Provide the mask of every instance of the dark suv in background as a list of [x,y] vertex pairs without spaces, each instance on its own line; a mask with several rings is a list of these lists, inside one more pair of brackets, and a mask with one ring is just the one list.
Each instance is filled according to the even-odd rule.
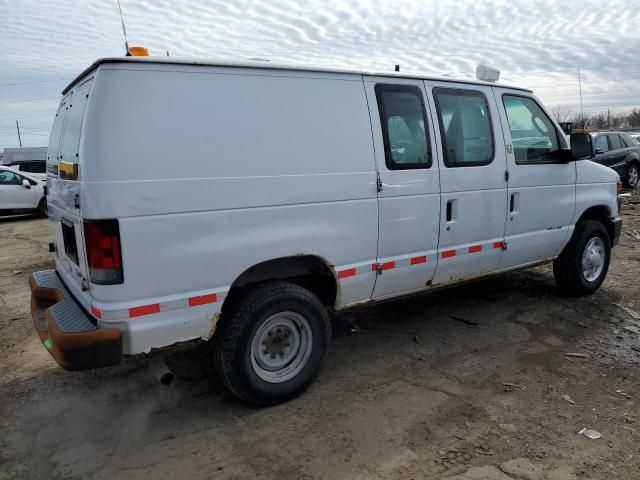
[[636,188],[640,177],[640,146],[629,134],[622,132],[592,132],[595,153],[596,155],[593,161],[609,167],[615,170],[620,175],[623,185],[627,188]]

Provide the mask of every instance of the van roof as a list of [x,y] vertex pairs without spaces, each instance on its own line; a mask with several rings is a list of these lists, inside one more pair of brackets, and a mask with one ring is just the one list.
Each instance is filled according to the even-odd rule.
[[267,60],[251,60],[239,61],[180,58],[172,57],[108,57],[98,59],[80,74],[61,92],[64,96],[75,84],[89,73],[103,64],[112,63],[143,63],[177,65],[204,66],[247,68],[276,70],[303,71],[331,73],[337,73],[405,78],[430,80],[457,83],[474,84],[489,86],[500,86],[528,92],[532,90],[515,86],[486,82],[470,79],[457,79],[450,77],[443,77],[415,74],[409,74],[401,72],[386,72],[318,67],[303,65],[273,63]]

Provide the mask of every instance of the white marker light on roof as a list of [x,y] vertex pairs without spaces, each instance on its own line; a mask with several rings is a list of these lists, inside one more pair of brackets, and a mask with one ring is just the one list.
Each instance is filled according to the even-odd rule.
[[484,65],[480,64],[476,68],[476,78],[481,81],[491,82],[495,82],[499,80],[500,74],[500,70]]

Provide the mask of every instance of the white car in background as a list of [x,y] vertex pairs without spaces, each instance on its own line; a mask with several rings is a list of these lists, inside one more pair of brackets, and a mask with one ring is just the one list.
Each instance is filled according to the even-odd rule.
[[43,216],[47,216],[47,204],[45,194],[45,183],[31,176],[8,167],[0,166],[0,215],[4,215],[26,213],[37,213]]
[[29,176],[34,178],[45,183],[46,179],[46,165],[45,161],[27,161],[25,162],[21,162],[5,165],[8,167],[20,172],[21,174],[25,173]]

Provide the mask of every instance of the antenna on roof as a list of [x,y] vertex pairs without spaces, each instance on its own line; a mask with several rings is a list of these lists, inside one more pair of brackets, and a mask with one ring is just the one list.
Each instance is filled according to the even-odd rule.
[[400,70],[400,65],[398,64],[396,64],[394,70],[395,72],[399,72]]
[[123,31],[125,42],[126,56],[131,56],[129,49],[126,31],[125,24],[124,20],[120,3],[120,0],[117,0],[121,21]]

